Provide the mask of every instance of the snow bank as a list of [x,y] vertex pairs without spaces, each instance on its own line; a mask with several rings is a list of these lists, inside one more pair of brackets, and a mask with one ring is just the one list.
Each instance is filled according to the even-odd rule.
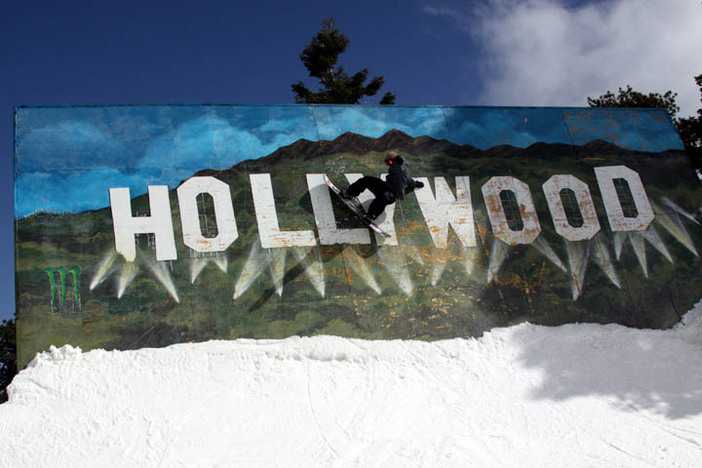
[[124,466],[129,467],[267,466],[334,466],[343,467],[442,466],[575,467],[598,466],[700,466],[702,458],[702,301],[673,330],[634,330],[616,325],[569,325],[552,328],[526,324],[493,330],[479,339],[435,341],[367,341],[330,337],[221,341],[130,351],[83,351],[67,346],[40,353],[10,386],[10,402],[0,406],[0,467]]

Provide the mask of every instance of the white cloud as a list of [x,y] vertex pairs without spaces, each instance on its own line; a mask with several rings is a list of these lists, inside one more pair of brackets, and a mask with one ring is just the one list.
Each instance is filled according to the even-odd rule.
[[692,115],[700,106],[700,94],[693,77],[702,73],[702,5],[699,0],[625,0],[585,2],[576,7],[568,6],[566,0],[483,0],[468,7],[442,6],[424,7],[424,13],[447,18],[475,37],[484,47],[482,103],[492,105],[560,105],[586,106],[586,96],[594,97],[629,85],[642,92],[677,91],[680,116]]

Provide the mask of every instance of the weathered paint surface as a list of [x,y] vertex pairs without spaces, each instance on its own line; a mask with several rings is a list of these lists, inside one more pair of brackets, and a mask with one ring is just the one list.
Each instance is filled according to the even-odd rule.
[[158,247],[156,251],[156,259],[160,261],[171,260],[177,258],[171,210],[167,185],[148,186],[149,205],[153,215],[147,216],[133,216],[131,212],[130,188],[109,188],[112,211],[112,218],[114,229],[115,245],[116,251],[121,253],[127,261],[133,262],[136,258],[136,249],[134,241],[134,235],[151,233],[155,236]]
[[[543,184],[543,189],[556,232],[569,241],[580,241],[590,239],[601,230],[595,207],[589,188],[584,182],[571,175],[554,175]],[[579,212],[583,219],[582,225],[574,226],[568,219],[561,194],[562,190],[571,190],[578,203]]]
[[[232,201],[228,185],[212,177],[192,177],[177,188],[177,193],[180,211],[180,217],[183,233],[183,243],[193,251],[202,253],[215,252],[224,252],[238,238],[238,234]],[[197,195],[207,194],[212,197],[214,205],[214,218],[217,228],[217,237],[205,237],[202,232],[197,203]],[[121,252],[117,246],[116,251]]]
[[[525,320],[546,325],[588,320],[646,327],[668,327],[702,294],[702,263],[700,259],[702,191],[665,110],[327,106],[163,106],[25,107],[17,109],[15,182],[19,348],[21,365],[46,346],[67,343],[84,347],[129,348],[215,338],[278,337],[324,333],[369,338],[443,338],[479,335],[489,328]],[[385,178],[384,155],[392,149],[407,159],[413,177],[425,185],[388,206],[377,222],[391,237],[378,237],[362,225],[325,186],[323,173],[342,186],[368,174]],[[374,197],[366,191],[359,198],[366,208]]]
[[[513,177],[503,176],[499,177],[493,177],[481,187],[492,229],[493,235],[500,240],[510,245],[525,244],[531,244],[540,234],[541,228],[529,187],[526,183]],[[511,192],[516,198],[519,208],[519,213],[523,226],[521,230],[515,230],[509,227],[504,205],[500,198],[500,193],[504,191]]]
[[432,193],[428,178],[416,178],[424,183],[424,188],[416,191],[418,203],[426,222],[434,244],[439,249],[447,248],[450,226],[464,247],[475,247],[476,243],[473,210],[471,199],[469,177],[455,177],[456,196],[443,177],[434,177],[434,183],[435,193]]
[[[625,166],[595,167],[595,171],[610,225],[612,231],[643,231],[647,229],[655,217],[654,213],[639,174]],[[632,200],[636,206],[637,216],[626,216],[623,211],[621,202],[614,185],[615,179],[621,179],[627,182],[631,192]]]

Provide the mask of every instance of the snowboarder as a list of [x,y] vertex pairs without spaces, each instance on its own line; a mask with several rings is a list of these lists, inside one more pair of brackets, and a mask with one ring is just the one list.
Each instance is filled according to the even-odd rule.
[[416,188],[422,188],[424,184],[411,178],[408,165],[404,159],[395,152],[391,151],[385,156],[385,162],[388,166],[388,173],[385,181],[377,177],[369,176],[365,176],[353,183],[346,189],[342,189],[340,194],[343,198],[352,199],[356,197],[365,190],[371,191],[376,198],[371,202],[363,221],[370,222],[375,220],[385,209],[387,205],[395,203],[395,201],[404,199],[405,193]]

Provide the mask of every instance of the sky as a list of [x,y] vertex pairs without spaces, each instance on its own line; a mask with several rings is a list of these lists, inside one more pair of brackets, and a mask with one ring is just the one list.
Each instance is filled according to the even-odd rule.
[[702,441],[702,302],[698,302],[674,328],[666,330],[636,329],[616,325],[578,324],[548,327],[525,324],[493,329],[479,338],[436,341],[364,340],[325,336],[264,340],[215,341],[127,351],[83,350],[66,344],[40,353],[9,385],[9,402],[0,405],[0,464],[2,468],[126,466],[155,467],[207,467],[230,466],[263,467],[537,467],[699,467]]
[[[700,95],[692,77],[702,72],[702,57],[697,44],[702,43],[702,4],[697,0],[591,0],[360,1],[330,4],[324,1],[287,2],[278,0],[181,2],[148,1],[122,1],[117,5],[101,6],[85,1],[13,3],[5,7],[0,22],[0,81],[5,92],[0,93],[0,188],[0,265],[7,279],[0,284],[0,320],[14,314],[13,263],[13,107],[22,105],[225,103],[254,104],[283,104],[295,102],[289,85],[301,80],[312,86],[298,55],[320,28],[322,19],[332,17],[351,43],[341,62],[350,73],[366,66],[371,76],[383,75],[387,85],[381,90],[394,92],[398,105],[586,106],[586,99],[628,85],[645,92],[677,91],[681,117],[691,115],[700,107]],[[370,97],[365,104],[378,102]]]

